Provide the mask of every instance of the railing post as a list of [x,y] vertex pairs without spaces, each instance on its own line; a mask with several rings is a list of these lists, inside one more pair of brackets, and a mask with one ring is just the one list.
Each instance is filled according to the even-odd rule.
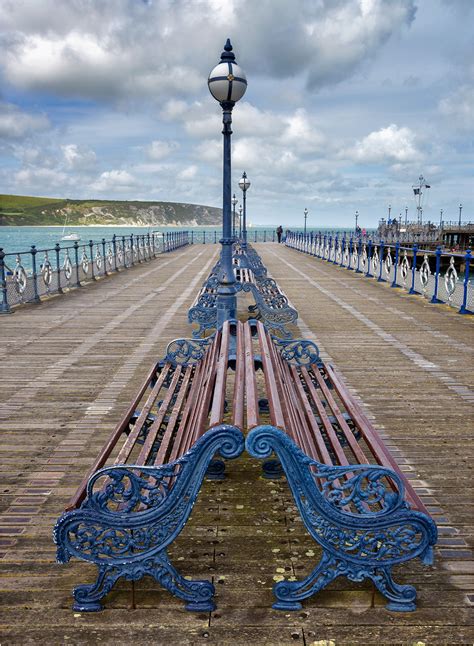
[[[77,288],[81,287],[80,277],[79,272],[79,245],[77,241],[75,241],[74,244],[75,261],[76,269],[76,286]],[[34,266],[35,268],[36,271],[36,262]]]
[[358,242],[357,248],[358,246],[357,253],[357,266],[355,270],[355,273],[363,273],[360,269],[360,261],[362,253],[362,239],[360,236]]
[[435,254],[436,259],[435,272],[435,280],[434,291],[430,302],[434,304],[439,304],[444,302],[438,299],[438,295],[439,283],[441,260],[442,252],[441,246],[437,246]]
[[191,245],[195,244],[194,243],[194,232],[195,231],[191,230]]
[[379,264],[379,275],[377,279],[377,282],[386,282],[384,278],[382,278],[383,264],[384,245],[384,241],[382,239],[380,242]]
[[89,242],[90,253],[91,267],[91,278],[92,280],[96,280],[95,276],[94,265],[93,246],[93,242],[91,239]]
[[131,234],[130,237],[130,243],[131,257],[130,261],[132,266],[135,264],[134,259],[134,234]]
[[106,242],[105,238],[102,238],[103,264],[104,269],[103,270],[104,276],[106,276],[108,275],[107,268],[107,260],[105,248]]
[[115,272],[118,272],[117,257],[117,251],[116,234],[113,234],[112,241],[113,248],[114,264]]
[[148,249],[148,260],[151,260],[151,239],[150,232],[147,232],[146,236],[145,236],[147,240],[146,248]]
[[349,253],[347,269],[349,270],[353,270],[353,268],[351,267],[353,252],[353,239],[352,234],[349,240]]
[[344,265],[344,255],[346,243],[346,236],[344,231],[341,245],[341,255],[340,266],[343,267]]
[[272,242],[275,242],[275,230],[272,230]]
[[8,303],[8,297],[6,280],[4,259],[6,254],[4,253],[3,248],[0,248],[0,289],[2,297],[2,301],[0,303],[0,314],[7,314],[12,313]]
[[417,252],[418,248],[416,244],[414,244],[413,249],[413,253],[412,274],[412,282],[409,292],[408,290],[408,294],[416,294],[415,285],[416,266],[417,256]]
[[368,262],[367,271],[365,275],[367,277],[373,277],[371,270],[372,249],[372,241],[370,238],[368,241]]
[[203,233],[203,244],[206,244],[206,230],[204,230]]
[[464,285],[463,302],[461,307],[459,311],[460,314],[474,314],[474,312],[467,308],[468,297],[469,279],[470,266],[471,258],[471,251],[472,250],[468,249],[465,255],[465,268]]
[[126,262],[126,250],[125,237],[123,234],[122,239],[122,243],[123,261],[123,265],[125,269],[127,265]]
[[57,292],[59,293],[63,293],[63,291],[61,285],[61,278],[60,274],[61,270],[60,263],[60,246],[58,242],[56,242],[55,247],[56,264],[57,284]]
[[36,262],[36,258],[37,250],[35,245],[32,245],[30,251],[32,262],[32,276],[33,280],[34,302],[40,302],[40,299],[38,291],[37,274]]
[[390,287],[394,288],[398,287],[397,280],[398,263],[399,259],[400,242],[398,240],[395,245],[395,249],[394,270],[394,276],[393,280]]
[[266,242],[266,230],[264,230],[263,235],[263,242]]

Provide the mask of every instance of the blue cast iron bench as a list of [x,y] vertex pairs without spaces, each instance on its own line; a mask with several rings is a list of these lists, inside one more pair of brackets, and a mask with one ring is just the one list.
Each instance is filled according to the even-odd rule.
[[[176,340],[169,345],[164,361],[154,366],[56,524],[54,531],[58,562],[64,563],[75,557],[97,565],[99,574],[95,583],[76,587],[73,592],[76,611],[97,611],[102,609],[101,601],[120,577],[133,581],[149,574],[174,595],[186,602],[186,610],[209,611],[214,609],[214,587],[209,581],[189,581],[178,572],[169,560],[167,548],[180,533],[190,514],[205,475],[222,479],[225,467],[222,460],[212,459],[216,453],[226,459],[235,458],[243,451],[244,443],[242,432],[244,411],[243,389],[243,373],[238,370],[233,380],[227,380],[229,365],[230,326],[227,322],[220,331],[205,340]],[[232,412],[225,413],[226,397],[232,402]]]
[[264,460],[265,477],[275,477],[284,472],[303,521],[308,531],[322,549],[321,560],[303,581],[281,581],[274,586],[276,601],[273,607],[282,611],[301,609],[301,601],[311,596],[342,574],[352,581],[371,580],[388,601],[387,608],[394,611],[411,611],[415,609],[416,592],[414,586],[397,584],[392,577],[392,567],[417,557],[427,564],[432,563],[437,530],[422,501],[333,367],[322,362],[315,344],[306,340],[281,340],[273,338],[261,322],[252,321],[239,325],[237,346],[241,361],[245,362],[246,426],[249,431],[245,446],[251,455]]

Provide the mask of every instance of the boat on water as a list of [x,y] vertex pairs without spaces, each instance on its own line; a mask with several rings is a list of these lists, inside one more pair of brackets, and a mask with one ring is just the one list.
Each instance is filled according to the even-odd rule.
[[66,214],[65,222],[63,228],[62,234],[61,241],[79,241],[80,237],[78,233],[74,232],[66,233],[66,228],[67,224],[68,214]]

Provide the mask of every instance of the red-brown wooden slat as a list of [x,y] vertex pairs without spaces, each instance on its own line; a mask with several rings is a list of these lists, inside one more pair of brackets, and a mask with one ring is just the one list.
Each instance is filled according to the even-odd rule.
[[[139,434],[144,421],[149,410],[156,399],[166,377],[171,367],[170,364],[166,364],[159,377],[147,400],[147,403],[144,407],[134,427],[128,436],[114,462],[114,465],[126,463],[127,459],[132,451]],[[149,406],[149,401],[152,404]]]
[[234,390],[232,404],[232,424],[243,430],[244,422],[244,408],[245,390],[244,386],[245,372],[245,354],[243,332],[243,327],[242,322],[238,321],[236,324],[236,365],[234,381]]
[[259,412],[255,364],[252,339],[250,324],[246,323],[244,327],[244,350],[245,372],[245,385],[246,403],[247,425],[248,431],[259,425],[258,410]]
[[186,367],[185,372],[178,395],[167,425],[158,451],[154,461],[154,465],[160,465],[165,463],[167,453],[173,438],[173,430],[175,426],[189,388],[190,381],[194,370],[194,366],[190,365]]
[[181,366],[176,366],[174,374],[167,392],[157,412],[155,419],[150,427],[146,438],[144,442],[138,457],[134,463],[141,465],[146,463],[154,444],[160,428],[171,401],[175,393],[181,374],[182,370]]
[[306,393],[300,380],[299,377],[296,366],[292,366],[291,370],[298,391],[301,404],[304,408],[309,419],[316,450],[309,456],[317,460],[326,464],[332,464],[332,459],[329,454],[326,444],[322,436]]
[[104,466],[106,462],[116,445],[120,437],[129,424],[131,418],[156,372],[156,366],[153,366],[140,389],[112,433],[93,464],[81,482],[75,493],[68,502],[65,510],[69,511],[79,506],[85,498],[88,482],[92,475]]
[[202,376],[208,361],[210,353],[210,348],[208,348],[202,360],[196,364],[192,382],[177,432],[169,460],[173,461],[179,456],[185,453],[186,431],[188,427],[190,419],[195,411],[195,404],[199,391],[199,385],[201,382]]
[[265,329],[262,323],[258,321],[257,326],[258,336],[266,386],[266,390],[268,398],[270,410],[270,417],[272,425],[282,429],[285,429],[285,418],[284,416],[274,372],[272,369],[269,347]]
[[217,368],[216,364],[218,355],[222,341],[223,329],[218,336],[218,342],[213,344],[210,350],[210,358],[208,366],[203,376],[203,381],[197,407],[197,416],[196,421],[191,430],[188,434],[189,440],[188,446],[190,446],[209,428],[208,419],[212,399],[214,391],[215,381]]
[[[364,454],[358,443],[341,412],[332,394],[318,368],[314,365],[313,372],[320,387],[321,391],[325,398],[332,412],[344,434],[356,458],[359,463],[364,463],[367,459]],[[334,434],[337,442],[339,443],[338,436]],[[340,399],[346,404],[344,397]]]
[[229,350],[230,330],[229,321],[226,321],[223,326],[221,346],[219,351],[219,355],[215,383],[214,392],[212,400],[211,410],[209,422],[209,428],[218,424],[222,423],[224,411],[226,388],[227,383],[228,363]]
[[400,469],[396,461],[385,444],[381,441],[372,425],[340,380],[336,372],[332,366],[328,366],[328,373],[336,391],[340,397],[344,399],[348,412],[361,433],[375,458],[377,462],[381,465],[389,467],[397,472],[404,482],[407,498],[412,505],[419,510],[429,515],[429,513],[421,500],[404,474]]

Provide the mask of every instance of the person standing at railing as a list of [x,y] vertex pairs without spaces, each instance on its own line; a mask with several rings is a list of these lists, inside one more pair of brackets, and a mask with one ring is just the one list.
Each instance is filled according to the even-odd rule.
[[278,243],[282,243],[281,242],[283,231],[282,227],[283,226],[279,225],[276,230],[277,235]]

